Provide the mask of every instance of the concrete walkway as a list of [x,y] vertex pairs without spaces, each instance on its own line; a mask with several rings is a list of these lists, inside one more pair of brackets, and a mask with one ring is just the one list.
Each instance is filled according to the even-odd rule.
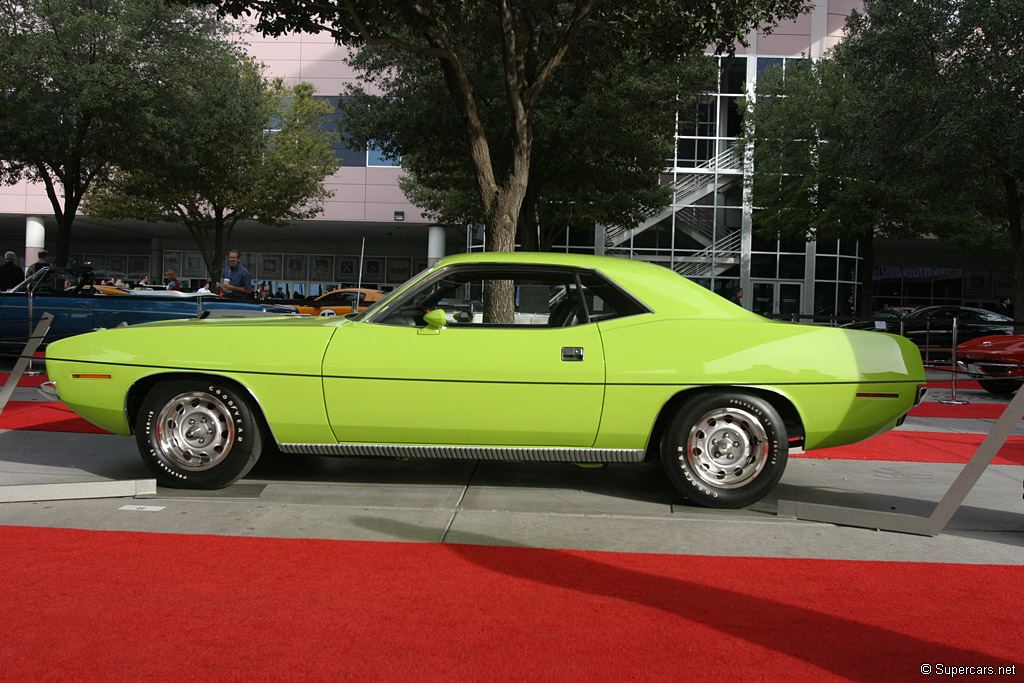
[[[487,544],[658,553],[1008,564],[1024,564],[1023,466],[990,466],[941,536],[931,538],[782,518],[776,515],[779,499],[928,515],[961,469],[961,465],[894,462],[791,459],[783,480],[770,497],[746,510],[718,511],[692,507],[679,501],[657,465],[611,465],[602,469],[583,469],[569,464],[336,459],[307,456],[284,456],[262,460],[248,477],[223,491],[199,492],[158,488],[155,496],[0,503],[0,524],[223,535]],[[137,454],[134,438],[105,435],[0,430],[0,486],[137,480],[151,477]],[[900,429],[938,432],[987,433],[994,420],[913,417]],[[979,390],[958,390],[959,397],[975,402],[1009,402]],[[18,388],[13,401],[45,401],[35,390]],[[931,390],[929,400],[945,398],[950,390]]]

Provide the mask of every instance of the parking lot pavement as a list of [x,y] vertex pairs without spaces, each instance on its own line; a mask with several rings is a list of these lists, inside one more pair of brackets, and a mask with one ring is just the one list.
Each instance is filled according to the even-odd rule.
[[[930,538],[777,517],[778,500],[821,503],[927,516],[963,467],[958,464],[792,458],[778,488],[766,499],[745,510],[711,510],[689,506],[677,498],[657,464],[613,465],[600,469],[584,469],[568,464],[323,458],[314,456],[283,456],[263,459],[244,480],[222,491],[202,492],[159,488],[155,497],[0,503],[0,524],[223,535],[486,544],[659,553],[1011,564],[1024,564],[1024,503],[1021,499],[1022,466],[990,465],[942,535]],[[139,458],[133,437],[0,429],[0,484],[6,485],[143,479],[151,476]],[[986,433],[994,420],[910,417],[902,431]],[[977,391],[963,390],[960,396],[976,402],[1008,402]],[[13,401],[44,401],[36,390],[18,388]],[[929,400],[942,399],[943,389],[930,392]]]

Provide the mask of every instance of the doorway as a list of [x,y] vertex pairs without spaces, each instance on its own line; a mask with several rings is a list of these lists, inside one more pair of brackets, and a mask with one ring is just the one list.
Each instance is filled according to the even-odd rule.
[[751,286],[753,291],[752,308],[753,312],[763,315],[782,315],[799,314],[802,298],[803,282],[757,281],[752,281]]

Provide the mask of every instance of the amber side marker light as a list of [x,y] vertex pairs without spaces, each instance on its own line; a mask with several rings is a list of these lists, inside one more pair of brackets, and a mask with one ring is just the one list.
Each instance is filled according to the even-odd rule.
[[73,374],[71,378],[78,379],[111,379],[111,375],[107,374]]

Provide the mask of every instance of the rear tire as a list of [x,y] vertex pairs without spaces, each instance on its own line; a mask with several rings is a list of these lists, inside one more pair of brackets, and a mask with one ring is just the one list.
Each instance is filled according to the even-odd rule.
[[136,424],[136,436],[140,454],[160,485],[177,488],[214,489],[226,487],[248,473],[259,457],[264,440],[263,427],[245,396],[222,381],[214,379],[206,382],[195,380],[178,380],[162,382],[153,387],[142,401]]
[[662,464],[672,484],[691,502],[697,505],[715,508],[741,508],[759,501],[772,490],[782,476],[788,460],[788,440],[785,425],[772,405],[760,397],[743,392],[716,391],[701,395],[685,403],[672,421],[662,445]]
[[1024,380],[1007,378],[1001,379],[978,379],[979,385],[988,392],[997,395],[1010,395],[1019,389],[1024,384]]

